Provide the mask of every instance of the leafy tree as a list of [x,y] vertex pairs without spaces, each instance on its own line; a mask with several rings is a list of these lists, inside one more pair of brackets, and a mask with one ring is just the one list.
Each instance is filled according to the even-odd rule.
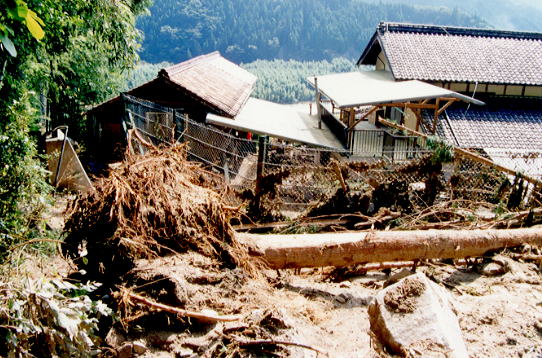
[[[44,36],[44,32],[42,28],[44,25],[43,21],[39,18],[35,12],[28,8],[27,4],[24,1],[18,0],[13,1],[5,7],[6,16],[11,19],[25,24],[28,30],[36,40],[41,40]],[[1,22],[0,23],[0,48],[8,52],[11,56],[16,57],[17,53],[15,46],[9,36],[14,34],[13,30],[7,25]]]
[[[30,132],[43,129],[43,118],[50,119],[52,125],[70,124],[70,134],[80,135],[85,127],[80,116],[86,105],[102,100],[119,89],[122,84],[122,72],[132,67],[136,63],[139,34],[134,25],[136,16],[144,11],[149,4],[149,0],[59,0],[8,0],[0,9],[0,65],[2,70],[0,80],[0,235],[4,239],[2,246],[8,245],[15,231],[25,231],[40,201],[38,194],[45,192],[44,174],[36,157],[36,148]],[[38,200],[29,201],[30,197]]]

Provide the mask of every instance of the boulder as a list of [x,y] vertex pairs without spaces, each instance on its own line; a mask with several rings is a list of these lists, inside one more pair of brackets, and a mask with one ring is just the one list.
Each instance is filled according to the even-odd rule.
[[408,356],[467,358],[468,355],[456,315],[452,311],[447,293],[444,289],[431,281],[421,272],[402,279],[398,282],[382,290],[375,297],[368,308],[371,329],[381,343],[395,353]]
[[491,277],[496,276],[503,275],[507,271],[505,266],[495,262],[490,262],[486,264],[481,268],[480,272],[482,275]]

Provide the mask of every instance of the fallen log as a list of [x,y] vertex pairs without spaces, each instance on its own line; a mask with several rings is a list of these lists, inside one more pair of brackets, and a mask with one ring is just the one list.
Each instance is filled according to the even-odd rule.
[[380,231],[312,234],[274,235],[264,235],[236,233],[236,238],[249,247],[249,255],[265,260],[272,269],[335,266],[341,267],[373,262],[402,261],[443,258],[460,258],[481,256],[490,250],[513,247],[523,244],[542,245],[542,228],[530,228],[526,229],[490,230],[438,230],[416,231]]

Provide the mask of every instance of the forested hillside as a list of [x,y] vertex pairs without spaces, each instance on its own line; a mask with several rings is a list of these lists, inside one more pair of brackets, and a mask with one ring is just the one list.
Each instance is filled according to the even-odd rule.
[[164,61],[179,62],[195,56],[217,50],[235,62],[251,62],[257,59],[329,60],[341,56],[352,59],[358,56],[374,31],[376,24],[380,21],[395,21],[470,26],[486,26],[485,22],[478,17],[468,15],[457,10],[446,10],[395,4],[371,4],[358,0],[155,0],[150,16],[140,17],[137,26],[145,34],[141,54],[142,60],[152,63]]
[[123,89],[125,91],[139,86],[155,78],[160,70],[172,65],[172,63],[166,62],[157,63],[155,64],[143,62],[139,62],[134,69],[128,72],[126,83]]
[[[506,30],[542,31],[542,23],[540,20],[542,17],[542,1],[538,0],[435,0],[409,0],[409,4],[418,5],[439,7],[443,6],[451,9],[458,8],[465,12],[478,15],[488,22],[494,28]],[[395,3],[401,0],[363,0],[370,4]]]
[[275,60],[271,61],[265,60],[259,60],[241,66],[256,75],[258,79],[255,85],[253,95],[254,97],[280,103],[293,103],[301,101],[308,101],[314,99],[314,91],[308,84],[306,78],[313,75],[319,75],[342,72],[357,71],[358,69],[354,62],[345,58],[336,58],[331,61],[315,61]]

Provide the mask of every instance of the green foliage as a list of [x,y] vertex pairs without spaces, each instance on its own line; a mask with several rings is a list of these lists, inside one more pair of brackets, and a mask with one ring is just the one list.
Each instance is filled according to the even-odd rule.
[[258,77],[254,90],[253,96],[258,98],[280,103],[294,103],[302,101],[309,101],[314,99],[314,89],[308,85],[307,79],[309,76],[352,71],[357,71],[358,69],[353,62],[345,58],[336,58],[329,62],[326,60],[318,61],[272,60],[274,61],[259,60],[241,66]]
[[60,280],[53,280],[49,281],[28,279],[19,287],[3,284],[4,288],[0,296],[0,322],[7,333],[7,337],[0,345],[0,355],[10,357],[35,356],[86,357],[92,355],[91,350],[96,349],[97,338],[95,334],[98,329],[98,317],[111,315],[111,310],[100,301],[92,301],[87,295],[99,286],[95,284],[76,285]]
[[35,145],[29,135],[28,130],[33,111],[29,104],[27,96],[23,95],[20,99],[8,105],[6,116],[12,120],[5,124],[0,132],[0,234],[4,232],[0,245],[1,259],[5,256],[9,245],[19,242],[21,237],[29,233],[32,229],[32,224],[39,218],[39,214],[46,204],[46,199],[50,188],[46,181],[46,172],[35,158],[37,155]]
[[432,150],[433,154],[431,160],[433,164],[438,163],[447,163],[452,161],[454,157],[454,152],[452,146],[442,141],[442,139],[437,137],[427,137],[427,145],[428,149]]
[[[27,237],[39,219],[39,209],[43,207],[44,196],[48,188],[44,180],[45,174],[37,157],[36,145],[30,135],[31,131],[44,131],[43,118],[49,118],[53,126],[69,124],[71,137],[82,138],[85,127],[81,114],[86,106],[102,100],[116,92],[123,85],[123,73],[136,63],[139,35],[134,25],[136,14],[143,12],[149,0],[89,0],[27,0],[9,0],[0,10],[0,36],[4,50],[0,50],[0,233],[0,250],[5,253],[10,245]],[[15,49],[17,56],[12,56]]]
[[391,21],[429,23],[445,25],[476,26],[480,27],[486,25],[480,18],[449,9],[424,8],[401,4],[371,4],[358,0],[200,0],[156,0],[150,10],[152,15],[138,19],[138,27],[145,35],[141,56],[143,60],[153,63],[162,61],[179,62],[195,56],[217,50],[235,62],[250,62],[260,59],[330,60],[337,57],[357,58],[372,35],[379,21]]
[[45,34],[42,28],[45,25],[43,21],[35,12],[28,8],[26,2],[19,0],[15,0],[8,4],[5,8],[6,13],[1,16],[2,22],[0,22],[0,49],[6,50],[10,56],[15,57],[18,55],[15,46],[9,36],[14,35],[13,31],[9,26],[4,23],[6,17],[9,19],[25,24],[28,30],[36,40],[41,40]]
[[81,138],[85,128],[81,113],[86,106],[102,101],[118,92],[123,84],[123,73],[136,64],[139,35],[134,26],[136,14],[134,8],[142,10],[141,5],[146,2],[127,0],[118,1],[100,0],[93,1],[69,0],[58,2],[50,0],[50,4],[42,9],[48,12],[42,16],[48,25],[48,36],[43,47],[39,53],[38,66],[34,67],[33,77],[39,80],[46,80],[46,86],[35,83],[40,92],[45,92],[48,100],[48,109],[53,127],[63,124],[70,124],[70,134],[77,139]]

